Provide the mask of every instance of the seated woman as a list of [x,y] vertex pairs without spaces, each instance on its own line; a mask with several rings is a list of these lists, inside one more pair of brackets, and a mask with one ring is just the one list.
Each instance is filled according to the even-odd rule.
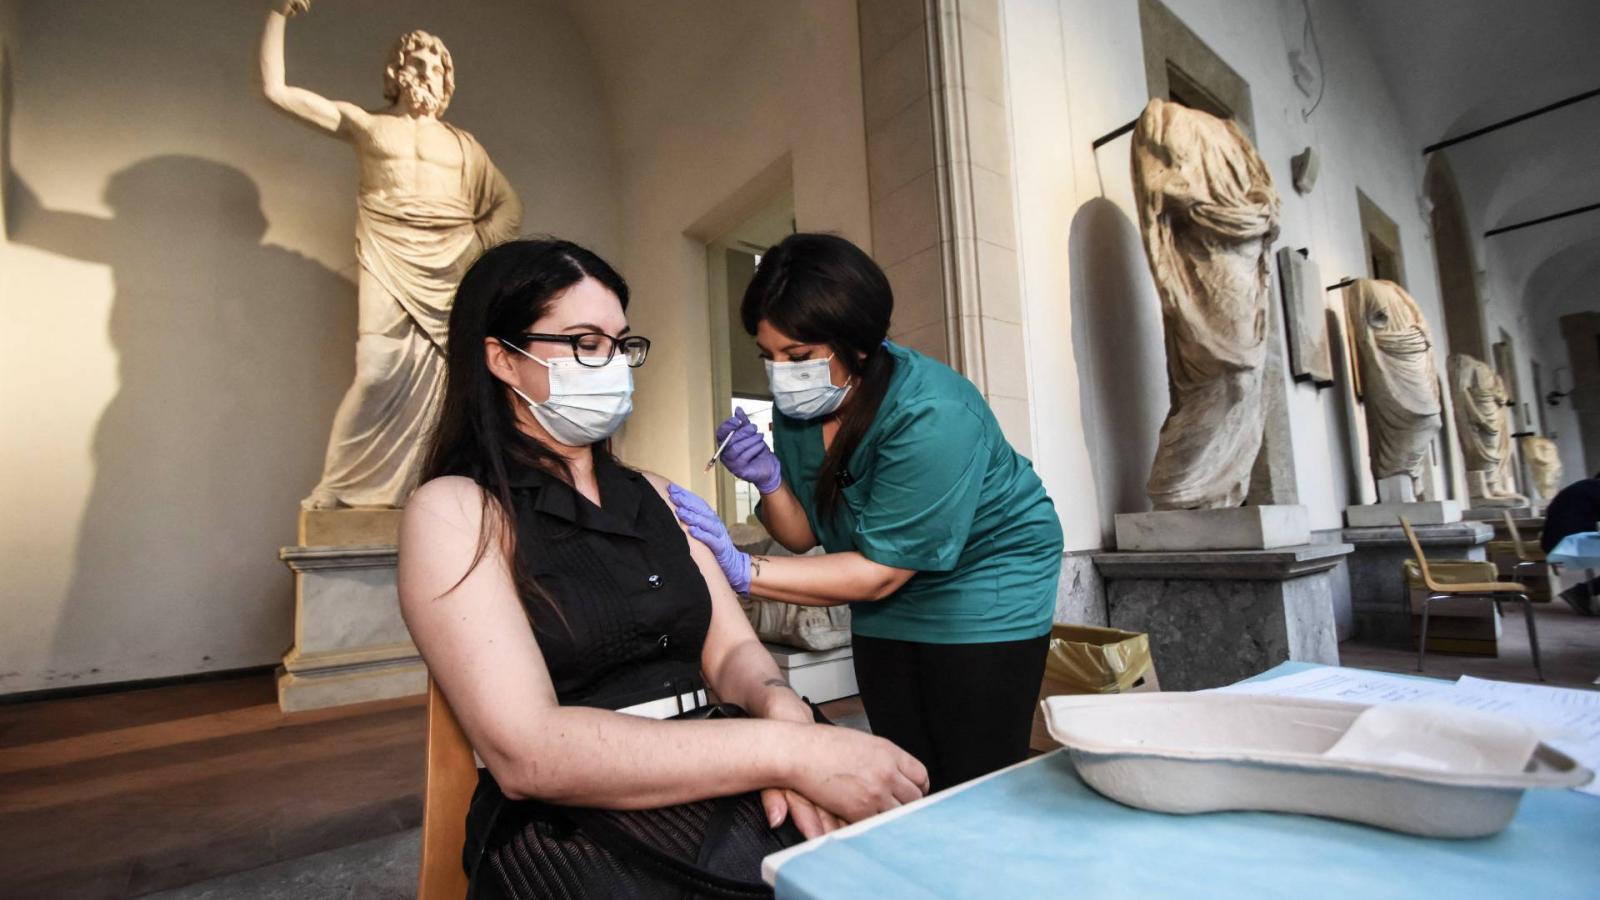
[[[450,318],[447,382],[437,431],[423,480],[405,508],[400,537],[399,594],[405,620],[423,657],[485,766],[469,817],[467,859],[475,896],[541,896],[539,862],[525,852],[554,806],[636,811],[758,791],[768,827],[789,819],[808,837],[917,799],[927,790],[927,772],[917,760],[882,738],[814,723],[811,709],[782,681],[709,550],[685,536],[665,498],[665,479],[628,469],[611,456],[608,439],[631,411],[632,369],[644,363],[650,343],[628,329],[626,283],[606,262],[576,244],[555,240],[524,240],[492,248],[466,273]],[[704,701],[704,688],[749,712],[750,718],[691,721],[658,721]],[[565,883],[584,897],[649,892],[649,873],[621,872],[605,883]]]

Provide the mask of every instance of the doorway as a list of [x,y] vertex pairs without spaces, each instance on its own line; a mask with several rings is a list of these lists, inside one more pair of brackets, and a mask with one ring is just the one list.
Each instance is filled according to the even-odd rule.
[[[771,444],[771,397],[765,372],[754,337],[745,332],[739,313],[741,299],[752,280],[763,253],[796,230],[793,193],[786,190],[771,198],[730,230],[707,244],[708,301],[712,352],[712,398],[714,420],[720,423],[740,407]],[[758,527],[753,513],[760,494],[719,465],[716,477],[716,507],[728,526],[747,525]]]

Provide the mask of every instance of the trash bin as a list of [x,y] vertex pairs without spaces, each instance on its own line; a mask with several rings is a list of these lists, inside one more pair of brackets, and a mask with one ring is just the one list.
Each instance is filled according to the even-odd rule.
[[[1063,694],[1123,693],[1159,690],[1146,634],[1102,627],[1058,624],[1053,626],[1039,700]],[[1056,748],[1058,744],[1048,733],[1041,708],[1036,706],[1030,744],[1031,749],[1042,752]]]

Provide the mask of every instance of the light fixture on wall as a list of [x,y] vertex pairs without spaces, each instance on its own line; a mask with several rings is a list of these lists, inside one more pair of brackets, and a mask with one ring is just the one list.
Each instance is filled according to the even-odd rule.
[[[1545,400],[1550,407],[1558,407],[1560,404],[1560,399],[1569,396],[1571,392],[1570,388],[1566,391],[1562,391],[1554,389],[1546,393]],[[1552,373],[1552,381],[1558,388],[1561,380],[1561,372],[1566,371],[1570,380],[1570,368],[1563,366],[1555,369]]]

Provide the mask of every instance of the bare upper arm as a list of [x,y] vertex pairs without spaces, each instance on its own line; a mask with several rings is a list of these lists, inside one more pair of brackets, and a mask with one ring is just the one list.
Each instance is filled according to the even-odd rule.
[[363,134],[370,128],[372,114],[351,102],[331,100],[307,89],[290,86],[280,86],[267,91],[267,99],[274,105],[295,118],[324,131],[351,139]]
[[491,537],[476,564],[484,520],[484,493],[472,480],[459,477],[445,477],[424,484],[410,497],[401,520],[398,574],[399,599],[408,630],[478,753],[497,776],[511,770],[517,753],[536,731],[539,715],[558,705],[549,673],[521,605],[493,515],[488,517]]

